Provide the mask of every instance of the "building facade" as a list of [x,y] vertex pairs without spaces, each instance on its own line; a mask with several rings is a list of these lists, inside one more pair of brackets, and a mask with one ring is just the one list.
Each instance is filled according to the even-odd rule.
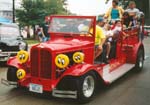
[[12,12],[12,0],[0,0],[0,17],[2,17],[12,20],[13,13]]

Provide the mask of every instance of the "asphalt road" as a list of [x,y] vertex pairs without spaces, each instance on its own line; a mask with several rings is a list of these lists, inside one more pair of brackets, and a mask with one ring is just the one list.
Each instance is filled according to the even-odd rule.
[[[150,59],[148,56],[150,56],[150,38],[146,38],[144,42],[145,43],[146,55],[147,55],[145,62],[143,71],[139,73],[136,73],[132,71],[128,72],[125,76],[122,77],[118,80],[112,84],[108,87],[107,88],[99,89],[94,97],[94,100],[87,104],[85,105],[150,105],[150,63]],[[78,104],[75,100],[67,99],[52,98],[49,94],[43,95],[36,94],[29,92],[25,89],[18,89],[12,86],[8,87],[3,85],[0,82],[0,105],[76,105]],[[0,78],[6,78],[7,67],[0,67]]]

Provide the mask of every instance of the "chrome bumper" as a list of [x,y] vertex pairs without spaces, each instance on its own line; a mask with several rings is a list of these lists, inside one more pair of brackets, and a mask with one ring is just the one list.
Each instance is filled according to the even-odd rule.
[[77,91],[72,91],[60,90],[54,89],[52,92],[52,96],[60,98],[68,98],[77,99]]
[[17,54],[17,52],[0,52],[0,61],[6,61],[10,58],[9,57],[13,56]]
[[1,80],[1,84],[8,86],[14,85],[12,86],[17,86],[17,82],[12,82],[2,78]]

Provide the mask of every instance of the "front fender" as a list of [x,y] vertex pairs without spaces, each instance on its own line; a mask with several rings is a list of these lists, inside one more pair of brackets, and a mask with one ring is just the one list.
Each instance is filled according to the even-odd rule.
[[22,66],[19,62],[16,56],[14,57],[10,57],[7,62],[8,67],[9,66],[12,66],[17,68],[21,68]]
[[67,70],[65,71],[67,72],[64,72],[63,76],[79,76],[83,75],[88,72],[92,70],[97,71],[96,67],[94,65],[90,64],[83,63],[85,64],[78,64],[73,66]]

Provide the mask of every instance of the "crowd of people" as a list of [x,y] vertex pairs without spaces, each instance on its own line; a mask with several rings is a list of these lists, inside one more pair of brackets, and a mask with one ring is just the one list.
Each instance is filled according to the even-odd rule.
[[[122,30],[138,26],[140,24],[141,24],[139,20],[144,15],[143,12],[139,11],[138,7],[137,9],[136,7],[136,3],[134,1],[130,1],[128,5],[128,7],[125,11],[122,7],[118,6],[118,0],[113,0],[112,3],[112,7],[110,7],[103,17],[99,17],[97,20],[96,32],[95,45],[95,60],[98,56],[102,55],[104,63],[109,63],[108,61],[110,53],[111,48],[111,44],[113,41],[121,31],[124,36],[125,37],[129,36],[129,35],[122,31]],[[102,54],[104,49],[106,50],[106,53],[103,57],[103,54]]]

